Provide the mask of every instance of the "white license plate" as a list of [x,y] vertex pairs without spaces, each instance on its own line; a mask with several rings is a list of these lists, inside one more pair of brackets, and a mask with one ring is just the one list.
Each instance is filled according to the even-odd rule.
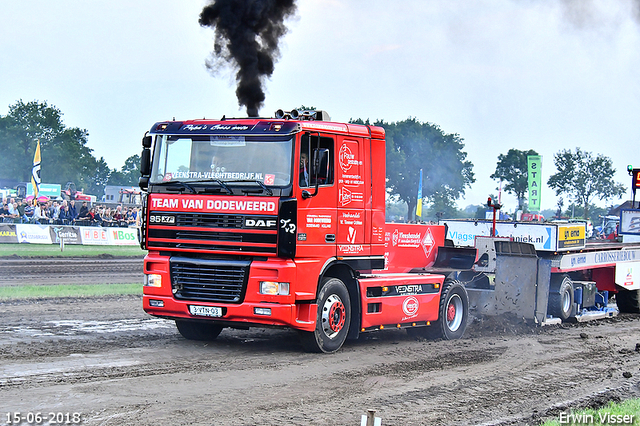
[[200,316],[217,317],[223,317],[223,312],[222,308],[218,307],[199,306],[193,305],[189,305],[189,310],[192,315]]

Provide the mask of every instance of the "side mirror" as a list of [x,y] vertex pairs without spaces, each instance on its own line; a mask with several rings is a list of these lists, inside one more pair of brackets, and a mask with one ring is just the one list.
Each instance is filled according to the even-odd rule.
[[149,148],[144,148],[141,154],[141,158],[140,171],[141,176],[146,176],[146,177],[150,176],[151,170],[151,152]]
[[142,144],[143,148],[150,148],[152,144],[152,137],[148,135],[145,135],[142,140]]
[[139,180],[138,184],[141,189],[146,190],[148,187],[149,181],[149,177],[145,177],[140,177]]

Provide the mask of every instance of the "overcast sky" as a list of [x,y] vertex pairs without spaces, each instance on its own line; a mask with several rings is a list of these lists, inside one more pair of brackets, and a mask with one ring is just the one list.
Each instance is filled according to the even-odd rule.
[[[627,163],[640,167],[640,21],[637,0],[416,0],[394,1],[362,0],[298,0],[298,11],[281,43],[281,57],[270,80],[266,81],[266,102],[259,115],[271,116],[278,107],[286,110],[302,105],[325,109],[336,122],[354,118],[397,121],[412,117],[439,125],[446,133],[457,133],[462,137],[477,180],[459,205],[484,203],[489,193],[496,193],[497,182],[488,178],[495,170],[498,155],[512,148],[523,150],[534,149],[543,156],[543,181],[556,172],[552,156],[562,149],[581,149],[611,157],[617,170],[616,180],[630,188]],[[228,71],[213,77],[204,66],[212,48],[213,31],[197,24],[205,0],[108,0],[4,0],[2,5],[3,24],[0,28],[0,114],[4,115],[15,101],[46,101],[62,111],[65,125],[89,130],[89,146],[113,168],[120,168],[129,156],[140,153],[140,139],[153,123],[160,120],[247,116],[236,100],[233,73]],[[541,208],[555,208],[556,198],[552,190],[544,189]],[[514,209],[515,197],[502,197],[508,211]]]

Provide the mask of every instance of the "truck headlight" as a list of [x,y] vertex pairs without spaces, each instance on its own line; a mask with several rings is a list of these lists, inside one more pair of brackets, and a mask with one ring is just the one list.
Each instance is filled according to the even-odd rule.
[[290,283],[285,282],[260,281],[260,294],[275,295],[289,295]]
[[162,278],[160,274],[145,274],[144,279],[144,286],[157,287],[161,287],[162,283]]

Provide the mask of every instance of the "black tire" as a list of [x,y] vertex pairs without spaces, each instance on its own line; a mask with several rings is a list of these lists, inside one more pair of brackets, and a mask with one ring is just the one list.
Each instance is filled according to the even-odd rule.
[[616,294],[616,303],[618,308],[621,313],[640,313],[640,290],[632,290],[620,289]]
[[574,301],[574,292],[573,283],[570,277],[564,274],[556,274],[551,276],[548,305],[548,314],[559,318],[564,321],[571,317]]
[[311,332],[300,331],[300,339],[302,344],[306,351],[320,353],[331,353],[335,352],[341,348],[347,337],[351,320],[351,305],[349,293],[344,283],[339,278],[325,278],[317,297],[317,304],[318,308],[317,313],[315,330]]
[[211,341],[216,339],[222,330],[222,326],[205,322],[200,322],[184,320],[176,320],[175,322],[178,330],[183,337],[189,340],[206,341]]
[[468,294],[464,286],[460,281],[454,280],[446,280],[443,285],[439,307],[439,317],[437,321],[430,326],[424,327],[407,328],[407,333],[413,337],[421,337],[431,339],[441,338],[447,340],[460,339],[464,334],[468,322],[469,308]]

